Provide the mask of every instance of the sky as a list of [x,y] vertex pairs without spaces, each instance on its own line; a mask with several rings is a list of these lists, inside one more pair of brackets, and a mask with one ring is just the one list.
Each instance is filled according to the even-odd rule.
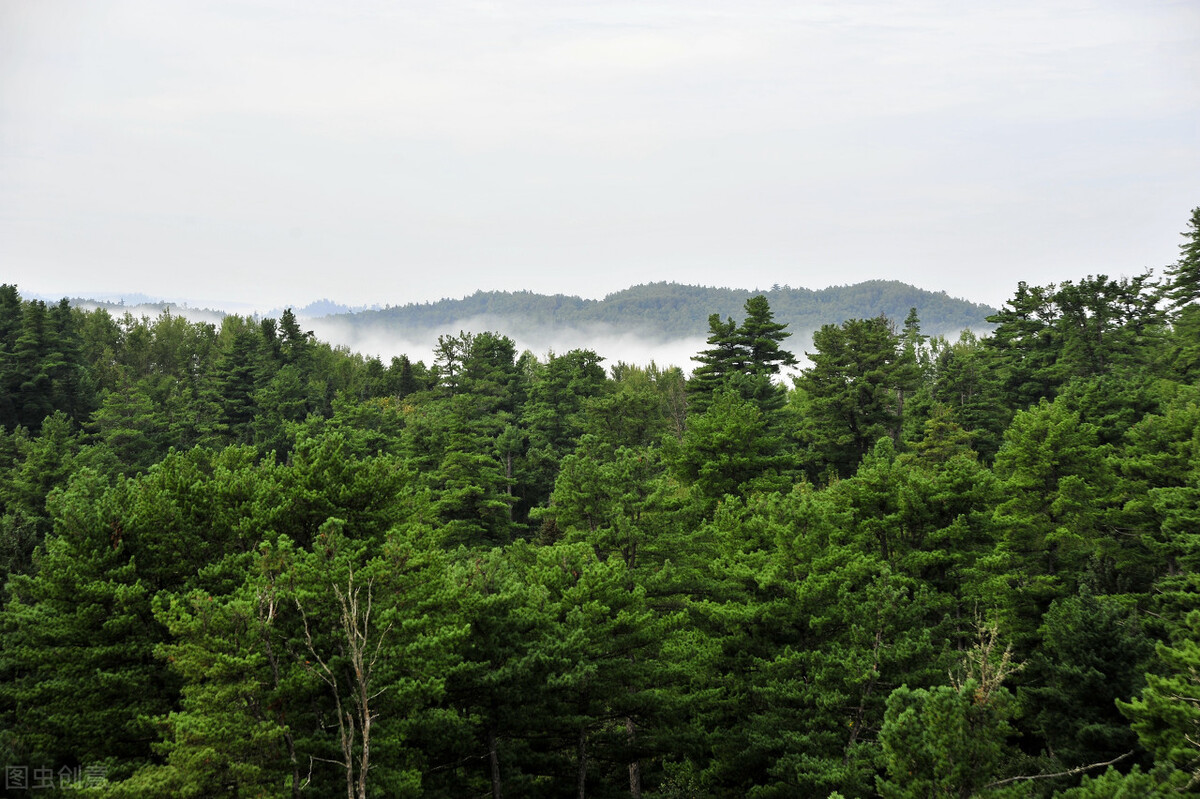
[[140,293],[172,301],[266,309],[326,298],[353,305],[399,305],[492,290],[530,290],[597,298],[637,283],[664,281],[755,289],[780,284],[814,289],[882,277],[999,306],[1022,280],[1039,285],[1096,274],[1131,276],[1175,262],[1191,208],[1200,205],[1200,4],[1192,0],[1012,0],[987,4],[945,0],[637,0],[402,1],[222,0],[3,0],[0,4],[0,281],[47,296]]

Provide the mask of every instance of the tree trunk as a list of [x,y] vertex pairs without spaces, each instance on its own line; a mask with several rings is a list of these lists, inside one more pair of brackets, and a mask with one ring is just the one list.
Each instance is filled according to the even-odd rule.
[[[279,690],[281,683],[279,664],[271,641],[270,628],[275,616],[276,602],[272,583],[272,591],[259,594],[258,614],[260,625],[260,632],[271,669],[274,689]],[[292,766],[292,781],[291,790],[293,799],[299,799],[301,790],[300,767],[293,733],[287,728],[286,715],[281,705],[275,712],[277,722],[285,731],[283,735],[289,759]]]
[[[630,791],[632,799],[641,799],[642,794],[641,783],[640,760],[634,759],[628,764],[630,785]],[[634,743],[636,735],[635,725],[632,717],[626,717],[626,728],[628,740],[631,746]]]
[[586,747],[587,741],[586,728],[581,727],[579,735],[578,748],[578,799],[586,799],[587,752]]
[[493,799],[502,799],[501,780],[496,738],[494,728],[489,727],[488,734],[488,741],[491,777]]

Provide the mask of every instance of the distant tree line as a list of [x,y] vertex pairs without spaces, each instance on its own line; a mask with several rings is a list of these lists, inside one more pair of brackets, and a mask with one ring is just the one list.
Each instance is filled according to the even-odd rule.
[[969,328],[981,333],[990,328],[985,318],[996,309],[950,297],[944,292],[925,291],[897,281],[874,280],[854,285],[815,290],[777,286],[763,292],[662,283],[643,284],[610,295],[599,301],[564,295],[544,295],[531,292],[477,292],[465,298],[347,314],[338,317],[352,326],[381,326],[391,329],[444,329],[466,319],[481,317],[497,320],[508,329],[524,334],[537,329],[601,324],[642,331],[649,336],[677,338],[703,336],[707,318],[714,312],[723,318],[738,313],[749,298],[760,294],[767,299],[776,318],[794,331],[812,332],[828,321],[881,315],[901,319],[911,306],[918,308],[926,329],[947,334]]

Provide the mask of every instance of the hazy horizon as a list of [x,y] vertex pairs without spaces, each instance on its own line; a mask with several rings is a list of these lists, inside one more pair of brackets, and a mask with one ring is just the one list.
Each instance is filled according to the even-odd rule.
[[1021,280],[1040,285],[1093,274],[1127,277],[1174,263],[1189,212],[1200,200],[1200,5],[1184,0],[1129,4],[1112,0],[1024,0],[988,6],[933,0],[730,4],[661,0],[631,3],[459,0],[427,5],[263,0],[95,0],[7,0],[0,9],[0,279],[39,295],[124,290],[209,304],[233,296],[251,308],[286,307],[326,296],[348,305],[403,305],[491,290],[531,289],[597,299],[631,284],[660,281],[753,288],[786,283],[814,288],[891,278],[997,307]]
[[[401,325],[383,318],[352,325],[340,315],[305,314],[304,306],[293,307],[303,327],[312,330],[318,339],[369,357],[379,357],[386,365],[392,357],[403,355],[431,364],[439,336],[463,333],[497,332],[512,339],[518,352],[529,351],[540,358],[577,349],[589,349],[602,356],[607,368],[621,362],[645,366],[652,362],[661,367],[678,366],[688,373],[694,365],[691,358],[706,346],[705,335],[671,335],[645,327],[630,328],[606,322],[531,324],[497,315],[466,313],[443,325]],[[210,322],[219,325],[223,314],[236,314],[258,318],[280,315],[284,308],[241,310],[197,305],[187,301],[158,301],[140,294],[129,294],[137,300],[116,307],[116,299],[75,294],[68,296],[84,309],[120,307],[137,318],[156,318],[162,312],[157,306],[165,303],[171,312],[195,322]],[[809,362],[805,354],[811,347],[813,329],[789,329],[790,338],[785,345],[801,362],[790,374]],[[924,329],[925,334],[956,338],[961,329]],[[52,302],[58,299],[46,295],[39,298]],[[330,301],[324,297],[315,302]],[[362,313],[363,308],[349,313]]]
[[[332,313],[376,311],[409,306],[461,301],[480,293],[500,292],[516,294],[527,293],[545,296],[562,296],[591,301],[602,301],[628,290],[653,283],[638,283],[616,289],[599,296],[545,292],[532,288],[502,289],[498,290],[478,289],[456,296],[446,296],[431,300],[384,304],[358,305],[339,301],[335,296],[320,296],[301,302],[263,307],[231,298],[213,298],[201,300],[185,296],[153,296],[141,291],[98,290],[94,291],[73,290],[58,294],[25,291],[21,285],[16,286],[24,297],[56,302],[64,298],[134,307],[141,305],[149,306],[162,304],[184,307],[199,311],[211,310],[234,314],[261,316],[277,315],[287,308],[297,312],[318,304],[329,303],[343,309]],[[769,293],[778,285],[746,287],[729,285],[709,285],[676,281],[655,281],[688,287],[754,293]],[[936,287],[907,284],[919,290],[934,293],[944,293],[954,299],[997,308],[1002,304],[991,304],[971,297],[957,296]],[[797,285],[778,286],[787,289],[820,291],[825,289],[858,285],[869,281],[862,281],[855,283],[834,283],[820,288]],[[312,314],[309,318],[320,318],[328,314]]]

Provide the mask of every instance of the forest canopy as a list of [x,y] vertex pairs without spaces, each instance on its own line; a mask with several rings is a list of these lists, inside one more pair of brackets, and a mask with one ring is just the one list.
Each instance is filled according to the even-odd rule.
[[[14,285],[0,286],[0,749],[12,777],[39,791],[99,796],[752,797],[1155,797],[1197,790],[1200,769],[1200,207],[1192,211],[1177,263],[1127,279],[1092,274],[1051,286],[1018,285],[985,334],[930,335],[916,307],[816,326],[810,345],[795,338],[771,291],[709,306],[707,340],[692,369],[605,361],[586,348],[539,358],[499,331],[446,333],[428,364],[401,356],[387,363],[318,341],[293,314],[196,324],[166,310],[154,320],[22,298]],[[790,382],[779,376],[803,350],[810,360]]]

